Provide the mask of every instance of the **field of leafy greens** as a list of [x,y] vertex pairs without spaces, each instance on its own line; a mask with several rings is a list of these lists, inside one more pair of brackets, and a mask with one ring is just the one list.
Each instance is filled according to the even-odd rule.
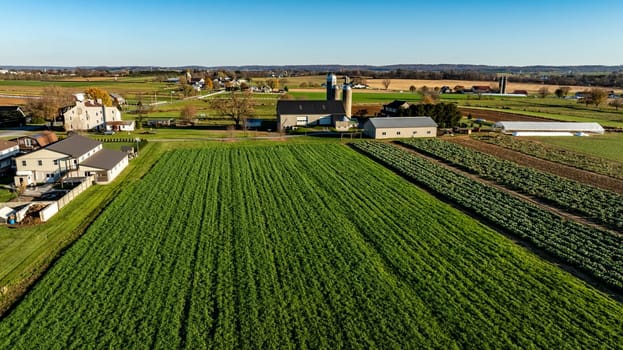
[[23,349],[46,348],[209,348],[222,349],[261,348],[583,348],[616,347],[623,343],[623,306],[462,213],[441,202],[375,162],[340,144],[225,146],[167,152],[146,177],[121,193],[84,235],[0,323],[0,348]]

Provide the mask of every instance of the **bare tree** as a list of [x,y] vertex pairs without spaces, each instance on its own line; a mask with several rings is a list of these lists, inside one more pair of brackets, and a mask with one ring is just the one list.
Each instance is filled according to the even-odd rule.
[[389,90],[388,89],[391,83],[391,80],[389,79],[383,79],[382,81],[383,87],[384,85],[385,90]]
[[194,105],[188,104],[190,105],[185,105],[180,112],[180,118],[182,121],[190,123],[193,119],[196,114],[197,110],[197,109]]
[[59,115],[59,109],[74,104],[75,99],[69,91],[57,86],[48,86],[43,89],[41,98],[37,99],[30,99],[26,104],[25,109],[32,117],[34,122],[40,122],[44,120],[52,120]]
[[211,107],[218,113],[224,116],[230,117],[234,121],[236,128],[240,128],[242,122],[242,126],[246,126],[246,119],[255,115],[255,101],[254,101],[251,93],[247,91],[241,93],[232,91],[224,98],[215,98],[211,100]]
[[589,90],[589,94],[591,101],[591,103],[595,105],[595,107],[599,107],[600,104],[606,101],[608,96],[608,92],[606,90],[599,88],[593,88]]
[[562,92],[564,98],[566,96],[570,93],[571,89],[569,86],[563,86],[559,88]]
[[611,106],[616,108],[614,109],[618,110],[619,107],[623,107],[623,98],[617,98],[613,100],[608,104]]
[[549,94],[550,93],[548,88],[546,87],[540,87],[542,88],[538,89],[537,94],[540,96],[538,97],[544,98],[548,96]]

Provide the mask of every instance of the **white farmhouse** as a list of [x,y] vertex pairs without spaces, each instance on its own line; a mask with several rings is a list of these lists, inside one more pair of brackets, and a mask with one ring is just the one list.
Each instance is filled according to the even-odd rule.
[[76,102],[74,106],[67,107],[62,110],[60,118],[55,121],[53,126],[62,126],[66,131],[87,130],[99,130],[103,131],[105,123],[115,121],[121,121],[121,112],[115,107],[108,107],[90,100]]

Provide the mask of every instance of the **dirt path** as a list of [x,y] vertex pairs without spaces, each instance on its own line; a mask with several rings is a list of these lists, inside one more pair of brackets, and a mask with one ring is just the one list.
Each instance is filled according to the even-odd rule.
[[550,161],[531,156],[499,146],[476,140],[469,137],[454,137],[452,138],[444,138],[444,140],[452,142],[475,149],[502,159],[509,160],[521,165],[531,167],[541,171],[549,173],[603,189],[609,190],[623,195],[623,180],[614,178]]

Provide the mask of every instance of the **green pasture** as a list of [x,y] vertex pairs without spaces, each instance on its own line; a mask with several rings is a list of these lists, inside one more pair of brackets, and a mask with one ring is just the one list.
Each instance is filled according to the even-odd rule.
[[542,143],[553,145],[569,149],[577,152],[613,160],[620,162],[623,162],[623,133],[608,133],[603,135],[584,137],[538,137],[532,138]]

